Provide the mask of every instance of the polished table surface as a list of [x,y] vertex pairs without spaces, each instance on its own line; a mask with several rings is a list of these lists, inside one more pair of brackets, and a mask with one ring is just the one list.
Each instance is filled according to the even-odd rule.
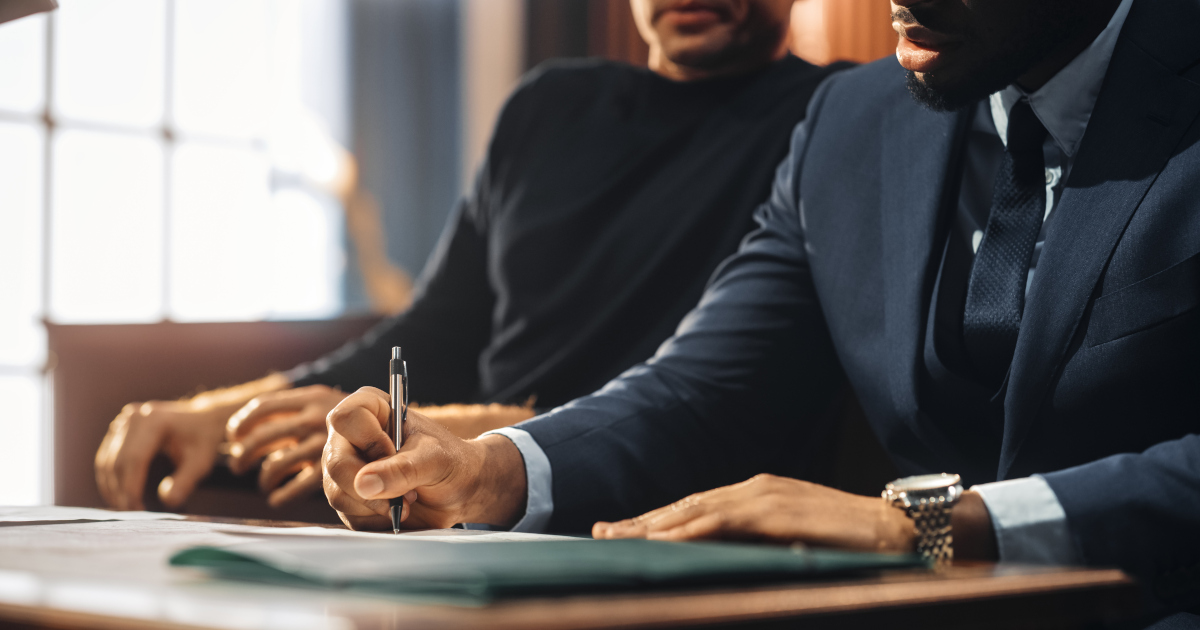
[[[863,577],[734,588],[717,588],[510,600],[477,608],[412,603],[381,596],[219,581],[194,573],[166,573],[152,584],[120,582],[121,566],[98,567],[87,576],[49,572],[34,584],[20,566],[0,553],[0,625],[7,627],[53,628],[189,628],[194,627],[319,629],[479,628],[546,629],[554,628],[735,627],[876,628],[880,626],[934,628],[1071,628],[1130,617],[1138,608],[1138,587],[1119,570],[959,563],[937,571],[891,571]],[[191,517],[189,521],[288,527],[302,524]],[[25,571],[31,558],[41,563],[44,556],[25,554]],[[110,574],[114,579],[98,585],[95,578]],[[53,554],[46,552],[44,564],[54,564]],[[25,589],[25,600],[11,595]],[[0,528],[0,549],[6,532]]]

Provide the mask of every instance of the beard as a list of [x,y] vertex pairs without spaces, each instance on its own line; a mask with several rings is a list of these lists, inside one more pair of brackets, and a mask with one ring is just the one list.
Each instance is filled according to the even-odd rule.
[[918,74],[912,71],[907,72],[906,81],[909,92],[917,102],[934,111],[945,112],[959,111],[1012,84],[1060,46],[1078,36],[1084,27],[1088,0],[1049,2],[1033,1],[1020,24],[1038,26],[1024,31],[978,39],[977,41],[999,41],[998,45],[988,47],[985,42],[979,58],[960,65],[970,66],[956,72],[960,77],[946,77],[938,72]]
[[957,112],[969,107],[993,93],[1002,90],[1013,82],[1024,71],[1012,71],[1002,74],[997,72],[994,77],[980,76],[971,80],[957,83],[939,83],[937,78],[926,73],[923,77],[912,71],[906,71],[906,84],[911,96],[924,107],[936,112]]

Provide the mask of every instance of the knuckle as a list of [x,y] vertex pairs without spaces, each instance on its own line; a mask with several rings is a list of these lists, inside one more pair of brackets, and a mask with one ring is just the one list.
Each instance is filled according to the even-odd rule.
[[382,440],[372,438],[366,441],[364,445],[361,448],[362,452],[371,456],[384,453],[387,448],[384,444],[391,445]]
[[344,431],[352,419],[353,414],[351,408],[347,407],[339,406],[329,412],[326,417],[328,426],[330,431],[336,432],[340,433]]
[[769,492],[778,489],[782,484],[782,478],[768,473],[762,473],[757,475],[751,480],[756,489],[763,492]]
[[331,487],[327,484],[325,490],[328,503],[332,508],[340,513],[344,513],[352,509],[353,504],[349,503],[349,498],[340,489],[335,486]]

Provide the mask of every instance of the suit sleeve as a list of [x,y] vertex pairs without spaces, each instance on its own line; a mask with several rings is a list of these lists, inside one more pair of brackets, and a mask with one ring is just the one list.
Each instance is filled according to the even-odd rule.
[[779,167],[770,199],[755,212],[759,228],[747,236],[738,252],[718,268],[699,304],[684,320],[651,360],[626,372],[597,392],[518,426],[530,434],[548,457],[552,468],[553,513],[548,529],[563,532],[589,531],[593,521],[626,518],[666,504],[697,491],[739,481],[765,470],[776,472],[771,463],[803,459],[821,414],[843,376],[834,354],[806,262],[795,175],[802,159],[806,135],[802,124],[794,135],[791,154]]
[[1116,455],[1075,467],[1043,475],[1062,505],[1076,545],[1086,564],[1121,567],[1142,579],[1155,597],[1171,605],[1196,605],[1200,600],[1200,546],[1195,542],[1200,526],[1200,436],[1194,434],[1158,444],[1141,453]]
[[487,236],[485,215],[486,187],[478,181],[473,191],[456,206],[417,285],[412,306],[405,312],[378,325],[362,337],[313,362],[299,366],[286,374],[296,386],[324,384],[349,392],[365,385],[387,390],[385,363],[393,346],[402,346],[406,361],[421,368],[413,375],[415,403],[434,404],[473,402],[479,389],[478,358],[489,339],[490,315],[494,299],[487,272]]

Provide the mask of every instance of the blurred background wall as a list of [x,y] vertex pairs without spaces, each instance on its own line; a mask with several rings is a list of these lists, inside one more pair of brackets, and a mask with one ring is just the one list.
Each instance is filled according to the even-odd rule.
[[[380,299],[367,288],[419,274],[453,205],[477,168],[497,112],[523,72],[548,58],[595,56],[644,65],[648,50],[637,34],[626,0],[61,0],[58,12],[0,25],[0,481],[0,505],[54,501],[55,490],[89,483],[93,443],[126,395],[174,397],[236,381],[291,360],[302,350],[297,329],[330,347],[371,321],[297,326],[269,323],[280,320],[321,320],[402,307],[403,299]],[[817,64],[842,59],[867,61],[890,54],[895,44],[884,0],[798,0],[793,8],[792,49]],[[213,360],[203,380],[187,386],[177,375],[154,381],[184,347],[199,358],[230,357],[228,372]],[[109,397],[88,407],[85,383],[58,396],[71,396],[71,418],[53,408],[55,373],[97,377]],[[133,384],[125,369],[104,369],[106,355],[118,347],[130,349],[120,361],[142,367]],[[60,359],[89,367],[71,373]],[[275,338],[279,353],[259,347]]]

